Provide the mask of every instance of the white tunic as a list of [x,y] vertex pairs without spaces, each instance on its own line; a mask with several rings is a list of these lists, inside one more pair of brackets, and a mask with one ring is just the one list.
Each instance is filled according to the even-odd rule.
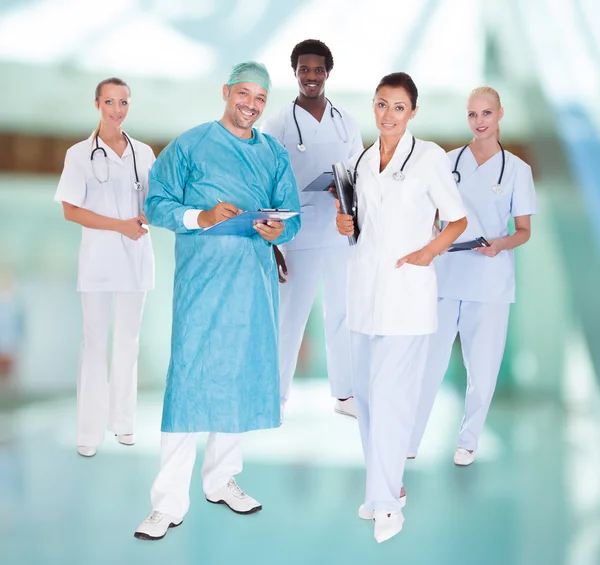
[[[399,171],[411,148],[412,134],[407,131],[400,141],[392,158],[383,172],[379,172],[380,162],[379,139],[365,154],[359,165],[357,178],[358,218],[361,232],[358,243],[352,249],[348,273],[347,324],[350,330],[369,335],[421,335],[435,333],[437,326],[437,301],[438,295],[434,265],[424,267],[406,264],[396,269],[397,260],[422,248],[430,242],[436,209],[439,209],[441,220],[456,221],[466,216],[445,152],[435,143],[417,140],[414,151],[404,170],[406,177],[404,181],[393,180],[393,173]],[[358,155],[350,161],[355,165]]]
[[[143,187],[142,191],[133,190],[135,179],[132,150],[129,144],[121,158],[98,137],[99,146],[106,150],[108,166],[108,180],[102,184],[95,178],[90,157],[94,145],[93,136],[72,146],[67,152],[63,169],[54,199],[58,202],[66,202],[104,216],[126,220],[138,216],[143,209],[143,203],[147,195],[149,171],[155,159],[152,149],[147,145],[131,138],[134,148],[139,180]],[[145,235],[136,241],[116,232],[83,227],[79,258],[78,291],[87,292],[109,291],[118,292],[146,291],[154,288],[154,259],[150,234]],[[106,163],[101,151],[97,151],[94,158],[96,173],[102,181],[106,175]]]
[[320,122],[300,106],[296,105],[296,116],[306,150],[302,152],[298,151],[299,137],[293,116],[293,103],[288,104],[277,114],[266,121],[261,127],[261,131],[273,135],[288,150],[292,167],[298,186],[302,215],[302,227],[297,236],[282,248],[289,250],[296,249],[309,249],[323,247],[348,247],[348,239],[339,235],[335,227],[335,219],[336,211],[334,199],[328,192],[301,192],[305,187],[324,172],[332,170],[332,165],[337,162],[348,162],[351,156],[362,150],[363,146],[358,125],[343,109],[338,109],[342,117],[328,103]]
[[[506,161],[501,186],[501,192],[497,193],[492,190],[498,182],[502,164],[502,156],[500,151],[479,167],[471,151],[468,147],[463,153],[458,165],[461,178],[458,188],[467,210],[468,227],[457,241],[469,241],[481,236],[489,240],[509,236],[508,223],[511,217],[535,214],[537,210],[536,195],[530,166],[510,152],[505,151]],[[504,250],[494,257],[488,257],[474,251],[447,253],[435,259],[435,265],[438,276],[440,297],[457,300],[493,303],[510,303],[515,301],[515,286],[513,250]],[[460,148],[449,152],[450,165],[454,167]]]

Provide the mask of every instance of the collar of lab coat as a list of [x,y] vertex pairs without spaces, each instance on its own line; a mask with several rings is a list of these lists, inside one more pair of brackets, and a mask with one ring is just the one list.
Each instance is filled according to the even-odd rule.
[[[104,148],[107,154],[107,157],[113,161],[119,164],[123,164],[123,161],[126,156],[131,155],[132,149],[130,144],[128,143],[126,148],[121,158],[115,153],[113,149],[108,146],[102,139],[103,138],[98,137],[98,146]],[[89,139],[91,148],[91,152],[96,147],[95,140],[95,132],[93,132]],[[135,141],[127,134],[128,137],[131,141],[131,145]]]
[[382,173],[380,173],[380,138],[378,138],[366,156],[368,160],[370,168],[375,175],[378,176],[389,171],[394,171],[399,170],[403,161],[410,151],[413,136],[411,132],[407,129],[398,144],[390,161]]

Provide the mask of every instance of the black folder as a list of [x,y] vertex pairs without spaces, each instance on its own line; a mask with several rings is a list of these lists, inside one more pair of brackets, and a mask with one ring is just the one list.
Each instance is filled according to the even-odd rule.
[[340,202],[340,206],[342,213],[353,216],[354,220],[354,234],[348,237],[350,245],[356,245],[359,235],[358,220],[357,222],[356,197],[354,187],[351,177],[343,162],[337,162],[332,167],[337,196]]
[[451,245],[448,250],[448,252],[455,252],[459,251],[472,250],[478,247],[489,247],[490,245],[486,239],[482,237],[476,238],[476,239],[469,241]]

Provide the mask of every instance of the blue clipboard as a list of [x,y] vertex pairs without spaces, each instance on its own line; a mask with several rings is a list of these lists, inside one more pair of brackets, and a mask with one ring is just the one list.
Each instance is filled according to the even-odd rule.
[[334,184],[334,179],[332,170],[321,174],[304,188],[301,192],[323,192],[328,191],[329,187]]
[[203,229],[200,235],[206,235],[233,236],[248,237],[258,234],[253,224],[258,223],[265,223],[270,220],[283,221],[300,214],[286,209],[263,209],[256,211],[245,211],[233,217],[218,223],[208,228]]

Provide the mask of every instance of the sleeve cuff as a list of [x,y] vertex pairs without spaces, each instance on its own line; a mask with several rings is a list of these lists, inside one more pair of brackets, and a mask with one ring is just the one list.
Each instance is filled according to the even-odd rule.
[[203,210],[195,209],[190,209],[185,212],[183,216],[183,224],[188,230],[192,230],[201,229],[198,223],[198,214]]

